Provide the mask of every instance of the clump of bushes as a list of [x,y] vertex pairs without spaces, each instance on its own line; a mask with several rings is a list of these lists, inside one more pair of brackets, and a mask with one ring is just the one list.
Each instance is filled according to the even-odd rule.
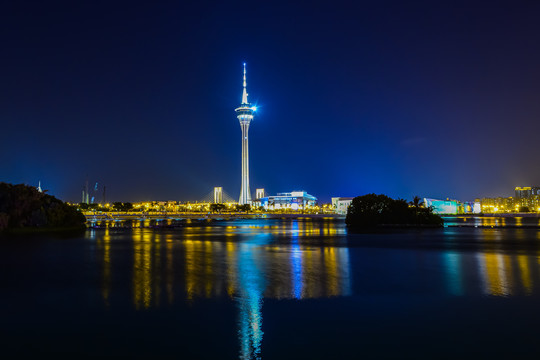
[[83,228],[86,220],[83,214],[79,212],[76,208],[68,205],[53,196],[40,192],[34,187],[20,184],[16,185],[0,182],[0,231],[7,230],[29,228],[39,229],[44,228],[52,229],[57,228]]
[[426,226],[443,226],[443,219],[438,215],[433,213],[433,208],[422,207],[417,198],[409,204],[406,200],[400,199],[395,200],[385,195],[367,194],[367,195],[355,197],[348,209],[346,219],[346,223],[349,227],[356,228],[369,228],[391,226],[423,227]]

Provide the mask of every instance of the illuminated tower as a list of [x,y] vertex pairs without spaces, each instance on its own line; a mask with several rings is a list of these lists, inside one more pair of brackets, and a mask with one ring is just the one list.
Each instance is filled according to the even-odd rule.
[[241,189],[239,201],[239,204],[247,204],[251,202],[251,197],[249,183],[249,161],[248,138],[248,131],[251,120],[252,121],[254,112],[256,111],[256,107],[249,104],[246,86],[246,67],[244,62],[243,89],[242,102],[240,107],[236,108],[235,111],[240,123],[242,134],[242,166]]

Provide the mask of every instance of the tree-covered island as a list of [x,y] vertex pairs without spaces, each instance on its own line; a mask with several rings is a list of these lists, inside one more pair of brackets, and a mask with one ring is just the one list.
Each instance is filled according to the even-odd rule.
[[443,226],[443,219],[438,215],[433,213],[433,209],[428,207],[423,207],[418,196],[409,204],[406,200],[400,199],[395,200],[385,195],[368,194],[361,196],[355,197],[348,209],[346,220],[347,226],[352,229],[359,229],[389,227],[439,227]]
[[7,231],[37,231],[60,230],[69,230],[84,229],[86,220],[83,214],[75,208],[50,195],[39,191],[34,187],[21,184],[16,185],[0,182],[0,232]]

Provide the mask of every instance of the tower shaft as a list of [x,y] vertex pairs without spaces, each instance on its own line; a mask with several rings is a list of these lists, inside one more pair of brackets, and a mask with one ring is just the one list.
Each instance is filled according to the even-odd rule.
[[249,122],[241,122],[242,138],[242,168],[241,189],[239,203],[242,204],[248,204],[251,200],[251,196],[249,182],[249,145],[248,140]]

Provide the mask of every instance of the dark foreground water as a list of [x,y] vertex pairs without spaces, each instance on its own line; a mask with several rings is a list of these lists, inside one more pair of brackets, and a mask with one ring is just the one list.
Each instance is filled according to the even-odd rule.
[[105,355],[154,358],[164,356],[185,359],[304,359],[393,358],[397,359],[530,358],[540,354],[540,230],[528,228],[451,228],[372,234],[347,234],[343,222],[328,220],[239,220],[188,224],[178,229],[116,228],[91,230],[76,239],[47,236],[3,238],[0,242],[0,353],[4,358],[27,355],[72,357]]

